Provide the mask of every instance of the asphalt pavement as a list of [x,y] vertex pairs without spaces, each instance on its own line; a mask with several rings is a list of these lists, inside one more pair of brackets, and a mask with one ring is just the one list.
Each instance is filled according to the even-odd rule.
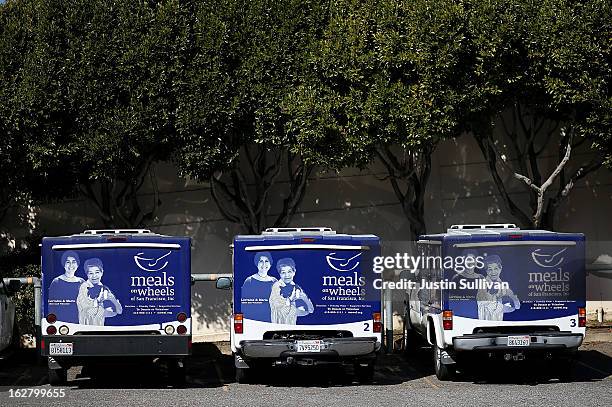
[[37,364],[35,350],[22,350],[0,363],[0,405],[94,406],[101,405],[128,406],[181,406],[204,405],[225,406],[290,405],[309,406],[405,406],[457,406],[468,405],[523,406],[612,406],[612,342],[589,342],[580,349],[577,362],[570,377],[564,377],[562,367],[535,361],[493,363],[480,361],[468,364],[453,382],[439,382],[433,373],[431,352],[425,348],[409,354],[380,355],[373,384],[363,385],[355,381],[350,369],[305,367],[299,368],[278,368],[262,370],[253,384],[236,384],[234,380],[232,356],[222,352],[213,344],[194,344],[193,355],[188,366],[187,384],[173,388],[164,381],[159,368],[148,364],[142,365],[126,364],[86,369],[77,367],[70,369],[67,386],[52,387],[47,383],[46,364]]

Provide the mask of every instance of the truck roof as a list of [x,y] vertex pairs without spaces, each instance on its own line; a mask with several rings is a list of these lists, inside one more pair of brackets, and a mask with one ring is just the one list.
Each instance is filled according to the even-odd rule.
[[281,240],[293,240],[297,238],[317,238],[318,241],[323,240],[379,240],[378,236],[370,234],[358,234],[354,235],[337,233],[329,227],[307,227],[305,228],[269,228],[258,235],[239,235],[235,236],[234,241],[267,241],[272,240],[276,241]]
[[489,241],[502,240],[521,240],[527,238],[531,240],[584,240],[584,234],[580,233],[571,233],[559,232],[536,229],[521,229],[513,224],[471,224],[469,225],[453,225],[444,233],[420,235],[420,240],[424,241],[428,240],[433,241],[458,240],[485,240]]

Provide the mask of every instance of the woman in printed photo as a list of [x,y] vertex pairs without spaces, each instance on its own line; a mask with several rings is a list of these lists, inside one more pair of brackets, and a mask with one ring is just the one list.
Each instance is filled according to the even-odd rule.
[[105,324],[105,319],[111,317],[122,314],[122,307],[119,301],[107,286],[103,285],[101,281],[103,274],[103,264],[101,260],[97,258],[92,258],[85,261],[84,268],[87,274],[88,280],[83,283],[80,288],[77,300],[78,311],[80,324],[102,326]]
[[279,272],[280,280],[274,283],[270,297],[270,303],[272,322],[280,324],[296,325],[298,317],[309,315],[314,312],[314,307],[310,299],[301,287],[294,282],[294,278],[296,273],[296,266],[294,260],[290,258],[282,258],[277,265],[277,271]]
[[74,251],[65,251],[61,257],[61,264],[65,273],[53,279],[49,287],[48,294],[49,313],[56,315],[58,321],[70,323],[79,323],[78,310],[76,302],[80,287],[84,280],[75,275],[80,264],[80,260],[78,254]]
[[246,278],[241,288],[241,310],[245,319],[255,320],[265,322],[271,322],[269,299],[273,284],[278,280],[274,277],[268,274],[272,264],[272,255],[268,252],[257,252],[254,257],[254,263],[257,268],[257,272]]

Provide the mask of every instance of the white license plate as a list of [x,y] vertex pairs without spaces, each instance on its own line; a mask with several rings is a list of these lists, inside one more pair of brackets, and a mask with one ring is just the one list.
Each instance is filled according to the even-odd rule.
[[52,355],[58,356],[59,355],[72,355],[73,353],[73,343],[51,343],[49,346],[49,354]]
[[509,336],[508,339],[508,346],[513,347],[521,347],[530,346],[531,340],[530,336]]
[[322,345],[322,341],[318,340],[301,340],[297,341],[297,352],[320,352],[321,350]]

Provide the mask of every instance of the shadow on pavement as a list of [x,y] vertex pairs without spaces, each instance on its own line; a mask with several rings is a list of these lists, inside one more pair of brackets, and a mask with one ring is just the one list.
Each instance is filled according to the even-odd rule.
[[[77,367],[70,369],[67,386],[77,390],[95,388],[113,388],[128,389],[185,387],[190,388],[208,388],[221,387],[235,382],[233,356],[222,353],[213,343],[198,343],[193,345],[193,355],[188,359],[186,384],[178,386],[170,385],[165,377],[163,368],[150,362],[117,363],[95,366]],[[596,349],[579,350],[576,361],[572,367],[567,364],[542,361],[500,362],[469,360],[458,373],[454,381],[478,384],[528,384],[532,385],[562,382],[588,382],[604,380],[612,375],[612,358]],[[352,367],[279,367],[258,369],[254,384],[276,387],[321,387],[363,386],[355,378]],[[392,385],[412,381],[433,375],[433,361],[430,349],[423,348],[409,353],[383,354],[379,355],[373,381],[374,385]],[[10,357],[0,361],[0,391],[6,391],[10,388],[48,385],[46,361],[37,364],[36,350],[23,348]]]
[[[379,385],[393,385],[420,378],[424,375],[408,365],[401,355],[389,355],[381,354],[378,358],[373,381],[369,383],[360,383],[355,376],[353,366],[343,366],[336,365],[324,366],[298,366],[258,367],[255,376],[249,385],[266,385],[272,387],[318,387],[322,388],[331,387]],[[234,381],[232,368],[231,381]]]
[[[516,362],[506,362],[498,360],[489,360],[472,356],[462,361],[458,366],[458,370],[453,380],[455,382],[469,382],[477,384],[531,384],[529,385],[564,382],[587,382],[604,380],[612,375],[612,358],[604,353],[596,350],[580,350],[573,361],[566,359],[545,360],[535,359]],[[433,367],[433,357],[430,350],[422,349],[421,352],[405,355],[405,362],[426,376],[435,374]]]

